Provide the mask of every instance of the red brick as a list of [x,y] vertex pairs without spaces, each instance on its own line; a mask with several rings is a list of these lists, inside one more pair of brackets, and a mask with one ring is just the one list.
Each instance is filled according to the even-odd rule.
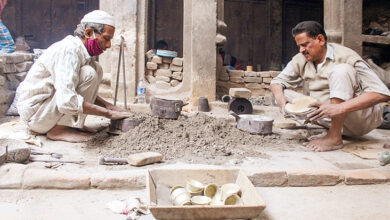
[[288,179],[288,185],[291,186],[328,186],[337,185],[342,180],[339,173],[337,172],[328,171],[308,170],[304,170],[302,171],[291,171],[287,173]]

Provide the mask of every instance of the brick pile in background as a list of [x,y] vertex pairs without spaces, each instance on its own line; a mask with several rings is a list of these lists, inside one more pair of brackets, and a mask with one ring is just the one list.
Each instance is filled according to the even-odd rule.
[[16,90],[20,83],[23,81],[32,65],[34,56],[32,53],[13,53],[9,54],[4,54],[0,55],[0,115],[4,115],[4,114],[12,102],[14,98]]
[[148,82],[152,84],[155,84],[157,88],[166,89],[173,87],[175,87],[181,83],[183,79],[183,58],[175,57],[177,58],[170,58],[158,56],[154,54],[153,50],[151,50],[146,53],[147,60],[145,77]]
[[260,72],[237,70],[229,70],[225,67],[223,67],[222,72],[219,74],[217,84],[218,89],[221,94],[219,95],[228,94],[229,88],[247,88],[252,91],[252,96],[266,96],[271,94],[270,89],[270,84],[271,80],[277,76],[281,71],[258,71]]

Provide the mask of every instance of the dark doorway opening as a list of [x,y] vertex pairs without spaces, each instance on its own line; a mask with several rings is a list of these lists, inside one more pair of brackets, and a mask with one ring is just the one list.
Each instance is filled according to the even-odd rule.
[[154,49],[157,41],[164,40],[168,45],[168,49],[172,50],[177,52],[179,57],[183,57],[183,15],[184,5],[183,0],[149,0],[148,17],[148,49]]

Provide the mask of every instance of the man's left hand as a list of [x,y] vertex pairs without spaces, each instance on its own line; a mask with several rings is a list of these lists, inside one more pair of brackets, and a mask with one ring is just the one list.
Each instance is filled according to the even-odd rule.
[[343,109],[342,105],[338,104],[333,104],[317,102],[312,104],[308,107],[319,107],[315,111],[309,114],[308,115],[308,119],[311,121],[315,121],[320,119],[329,117],[330,118],[338,116],[344,113],[344,109]]

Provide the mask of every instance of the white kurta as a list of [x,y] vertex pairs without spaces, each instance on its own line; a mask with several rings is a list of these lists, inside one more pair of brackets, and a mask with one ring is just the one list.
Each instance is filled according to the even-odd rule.
[[66,38],[50,46],[34,64],[28,73],[25,79],[18,88],[19,98],[17,106],[21,119],[26,122],[31,130],[40,133],[46,133],[60,121],[64,125],[75,127],[82,127],[84,123],[85,117],[83,113],[83,101],[94,102],[102,76],[102,71],[100,66],[92,60],[82,41],[79,37],[71,36],[67,36]]

